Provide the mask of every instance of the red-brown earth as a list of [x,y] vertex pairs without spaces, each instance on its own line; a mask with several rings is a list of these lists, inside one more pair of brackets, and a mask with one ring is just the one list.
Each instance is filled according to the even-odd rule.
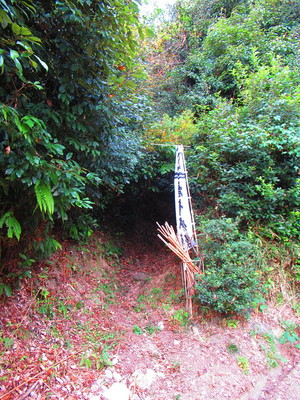
[[0,376],[0,399],[130,400],[225,400],[300,400],[300,350],[294,345],[300,342],[279,343],[279,339],[289,326],[299,326],[298,316],[292,311],[288,299],[277,304],[270,302],[263,312],[255,310],[248,320],[238,317],[227,318],[199,313],[192,321],[188,319],[181,289],[180,262],[157,240],[144,241],[119,239],[117,244],[98,233],[85,247],[68,243],[49,260],[36,266],[31,278],[24,278],[19,287],[10,298],[1,299]]

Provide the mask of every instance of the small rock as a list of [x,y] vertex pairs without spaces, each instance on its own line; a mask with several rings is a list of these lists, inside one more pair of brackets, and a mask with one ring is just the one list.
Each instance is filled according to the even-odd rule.
[[132,376],[135,384],[137,386],[141,389],[149,389],[152,384],[157,377],[157,376],[156,372],[150,369],[147,369],[147,371],[145,374],[140,370],[136,370],[133,374]]
[[176,340],[174,340],[174,345],[179,345],[180,343],[180,341]]
[[163,330],[164,329],[164,325],[163,321],[158,322],[158,325],[157,325],[160,330]]
[[118,357],[116,356],[112,358],[111,363],[114,367],[119,361]]
[[105,377],[109,379],[113,379],[113,371],[110,369],[106,369],[105,372]]
[[113,378],[116,382],[120,382],[122,379],[122,377],[118,372],[114,371],[113,374]]
[[193,326],[192,329],[193,334],[196,336],[200,336],[200,332],[198,327],[197,326]]
[[129,400],[130,396],[130,392],[126,385],[124,383],[116,382],[113,385],[103,393],[104,398],[108,400]]

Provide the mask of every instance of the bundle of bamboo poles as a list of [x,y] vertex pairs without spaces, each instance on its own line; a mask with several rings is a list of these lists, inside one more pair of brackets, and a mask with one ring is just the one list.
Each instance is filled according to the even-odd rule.
[[162,226],[157,223],[159,232],[158,236],[176,255],[187,265],[189,270],[194,273],[200,273],[200,271],[197,267],[193,262],[187,250],[184,250],[181,243],[180,242],[178,237],[175,232],[173,227],[171,226],[170,226],[166,221],[164,226]]
[[201,272],[200,268],[193,262],[189,254],[188,250],[185,250],[182,245],[172,226],[171,227],[166,221],[164,226],[162,226],[157,223],[159,232],[158,237],[181,259],[183,263],[182,268],[182,275],[184,287],[186,298],[186,305],[191,315],[193,314],[192,305],[192,299],[195,292],[195,274],[200,274]]

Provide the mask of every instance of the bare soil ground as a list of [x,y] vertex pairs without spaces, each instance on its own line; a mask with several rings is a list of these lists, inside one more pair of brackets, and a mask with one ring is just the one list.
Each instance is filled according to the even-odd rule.
[[264,312],[255,311],[248,320],[237,317],[227,318],[218,316],[198,314],[192,321],[188,320],[181,288],[180,264],[176,258],[157,241],[148,243],[135,241],[123,241],[116,245],[99,233],[88,245],[80,246],[68,243],[48,261],[37,266],[31,278],[23,279],[19,288],[11,298],[1,300],[0,333],[0,399],[14,399],[155,400],[221,400],[225,399],[254,400],[300,400],[300,350],[295,346],[299,341],[280,343],[279,338],[287,332],[287,326],[294,327],[292,332],[299,335],[299,319],[292,310],[289,303],[269,304]]

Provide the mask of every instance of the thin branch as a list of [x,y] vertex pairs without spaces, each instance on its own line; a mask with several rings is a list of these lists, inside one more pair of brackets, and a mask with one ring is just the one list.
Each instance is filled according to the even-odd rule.
[[58,365],[66,361],[75,355],[84,351],[80,350],[60,361],[48,367],[44,370],[38,373],[32,377],[30,377],[20,384],[4,394],[0,396],[0,399],[2,399],[6,397],[7,395],[12,393],[21,387],[40,376],[44,374]]

